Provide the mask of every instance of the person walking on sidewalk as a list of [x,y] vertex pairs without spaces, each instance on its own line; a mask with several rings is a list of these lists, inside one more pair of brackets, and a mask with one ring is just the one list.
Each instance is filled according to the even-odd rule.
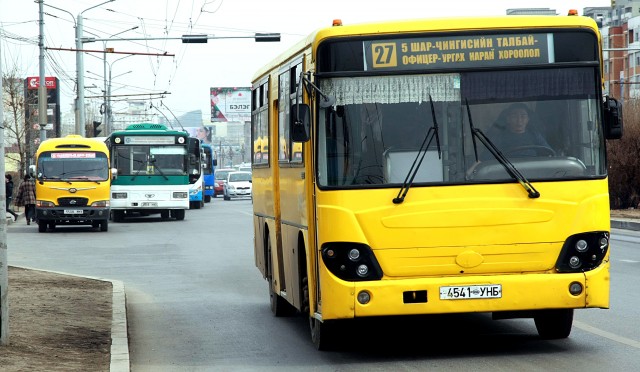
[[17,215],[10,207],[13,198],[13,194],[14,184],[12,180],[12,176],[9,174],[5,174],[6,188],[6,211],[14,217],[14,221],[17,221]]
[[23,181],[20,185],[16,197],[16,206],[25,206],[25,215],[27,222],[29,226],[31,221],[35,221],[35,205],[36,201],[35,190],[35,183],[32,177],[26,175]]

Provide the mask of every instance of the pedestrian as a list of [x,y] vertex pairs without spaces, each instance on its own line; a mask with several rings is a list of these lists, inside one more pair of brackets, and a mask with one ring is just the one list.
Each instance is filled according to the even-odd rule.
[[32,177],[28,175],[26,175],[23,180],[19,187],[18,192],[16,196],[16,205],[25,207],[25,215],[27,222],[29,226],[31,221],[35,221],[35,205],[36,201],[35,190],[35,183]]
[[12,180],[12,176],[9,174],[5,174],[6,188],[6,212],[14,216],[14,221],[17,221],[17,215],[10,207],[13,198],[13,194],[14,184]]

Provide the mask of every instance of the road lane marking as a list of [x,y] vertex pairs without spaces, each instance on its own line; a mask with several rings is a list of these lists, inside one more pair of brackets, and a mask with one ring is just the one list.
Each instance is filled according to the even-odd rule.
[[584,331],[589,332],[596,335],[607,338],[607,339],[633,347],[640,350],[640,341],[637,341],[621,336],[593,327],[585,323],[580,322],[574,320],[574,326]]
[[640,263],[640,261],[635,260],[623,259],[618,260],[621,262],[630,263]]

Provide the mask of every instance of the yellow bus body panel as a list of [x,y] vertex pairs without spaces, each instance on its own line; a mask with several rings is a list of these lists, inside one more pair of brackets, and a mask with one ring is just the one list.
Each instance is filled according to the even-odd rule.
[[[564,242],[572,234],[587,231],[608,231],[610,227],[607,180],[535,183],[542,196],[538,199],[529,199],[521,185],[514,184],[434,187],[415,187],[410,189],[404,203],[398,205],[391,203],[398,189],[317,192],[319,248],[326,242],[358,242],[371,246],[384,274],[382,281],[346,282],[338,279],[325,268],[321,261],[320,279],[322,284],[323,319],[346,318],[361,316],[463,312],[526,310],[556,308],[609,307],[609,270],[608,255],[600,267],[586,273],[564,274],[556,273],[555,265]],[[504,296],[499,299],[439,300],[439,286],[501,284]],[[428,302],[419,304],[403,304],[403,292],[427,290]],[[368,305],[358,305],[354,297],[361,290],[370,291],[372,299]],[[587,288],[581,296],[570,296],[568,289],[571,282],[578,282]],[[372,209],[362,209],[362,205],[379,205]]]

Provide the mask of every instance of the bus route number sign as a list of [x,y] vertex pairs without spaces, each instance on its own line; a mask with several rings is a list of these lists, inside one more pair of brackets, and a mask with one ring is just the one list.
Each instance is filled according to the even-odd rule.
[[475,299],[502,298],[502,290],[501,285],[497,284],[491,285],[482,285],[460,286],[446,286],[440,287],[440,300],[454,300]]

